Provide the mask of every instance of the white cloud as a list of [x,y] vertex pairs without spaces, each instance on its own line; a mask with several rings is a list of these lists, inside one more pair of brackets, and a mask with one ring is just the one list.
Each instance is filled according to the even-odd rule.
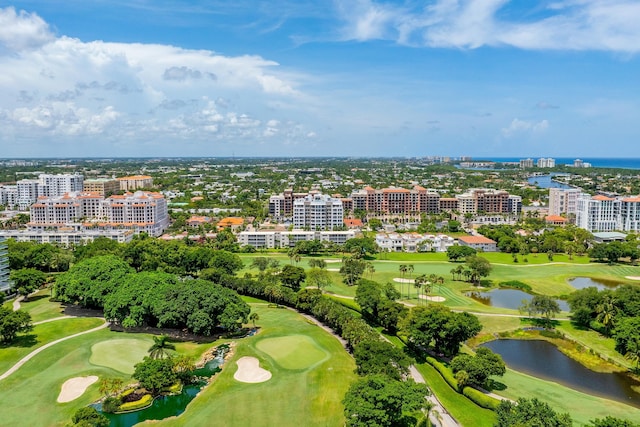
[[[337,0],[337,10],[344,24],[342,31],[342,39],[362,41],[376,39],[388,39],[403,44],[436,47],[473,49],[485,46],[510,46],[522,49],[591,50],[637,53],[640,49],[640,2],[633,0],[562,0],[546,5],[535,2],[521,2],[514,0],[436,0],[425,7],[416,2],[406,1],[400,4],[368,0],[351,1],[347,0]],[[508,9],[509,13],[500,13]]]
[[16,136],[53,142],[62,137],[75,139],[81,147],[83,136],[91,136],[96,140],[160,140],[171,144],[176,138],[210,142],[212,137],[225,142],[270,136],[287,135],[288,110],[274,109],[273,105],[307,97],[297,87],[304,76],[281,72],[277,63],[255,55],[225,56],[206,50],[192,50],[161,44],[113,43],[98,41],[87,42],[63,36],[56,37],[38,15],[7,8],[0,10],[0,101],[0,141],[14,141]]
[[543,132],[547,130],[549,126],[548,120],[542,120],[538,122],[522,120],[514,118],[508,127],[502,128],[501,132],[504,138],[509,138],[515,136],[519,134],[538,133]]
[[26,49],[33,49],[41,46],[51,41],[54,37],[45,21],[35,14],[31,14],[23,11],[17,12],[12,6],[4,9],[0,9],[0,46],[4,46],[10,50],[15,51],[20,51]]

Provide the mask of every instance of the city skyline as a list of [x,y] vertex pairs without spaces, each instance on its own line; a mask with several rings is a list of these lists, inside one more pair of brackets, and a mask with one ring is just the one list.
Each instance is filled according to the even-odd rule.
[[640,105],[630,89],[639,83],[640,5],[624,0],[539,1],[526,3],[503,0],[482,2],[437,0],[420,5],[415,2],[339,1],[325,2],[280,0],[269,2],[168,1],[96,2],[16,1],[0,9],[0,140],[4,157],[300,156],[360,156],[587,157],[640,157],[635,141],[640,129],[637,119]]

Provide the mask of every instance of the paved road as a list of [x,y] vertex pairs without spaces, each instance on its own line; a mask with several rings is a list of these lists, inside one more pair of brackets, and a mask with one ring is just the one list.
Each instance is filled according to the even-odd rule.
[[[461,425],[451,416],[433,393],[426,398],[434,405],[429,417],[433,426],[438,427],[460,427]],[[410,374],[416,383],[425,383],[424,378],[414,365],[410,365]]]
[[[59,339],[51,342],[43,346],[38,348],[30,353],[19,361],[12,367],[0,376],[0,381],[6,378],[12,374],[28,361],[34,357],[41,352],[59,343],[79,336],[97,331],[105,328],[110,324],[106,321],[105,323],[95,328],[81,332],[65,337]],[[67,317],[57,318],[56,320],[63,319]]]

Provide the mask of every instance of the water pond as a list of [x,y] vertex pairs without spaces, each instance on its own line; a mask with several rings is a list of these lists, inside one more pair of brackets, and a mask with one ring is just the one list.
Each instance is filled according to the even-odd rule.
[[610,281],[606,281],[598,280],[587,277],[576,277],[568,281],[569,285],[570,285],[576,289],[584,289],[590,287],[596,287],[599,291],[604,290],[610,290],[614,289],[621,284],[616,282]]
[[[565,355],[549,342],[537,340],[506,340],[494,340],[482,345],[501,355],[507,366],[515,370],[540,378],[556,382],[585,393],[595,395],[628,404],[635,407],[640,408],[640,383],[624,373],[599,373],[590,370]],[[633,386],[639,391],[634,391]]]
[[[467,296],[483,304],[494,307],[513,309],[517,309],[522,305],[522,301],[525,300],[530,301],[533,297],[532,295],[520,290],[512,289],[497,289],[486,292],[475,291],[466,293]],[[562,311],[569,311],[569,307],[565,300],[556,300],[558,303]]]

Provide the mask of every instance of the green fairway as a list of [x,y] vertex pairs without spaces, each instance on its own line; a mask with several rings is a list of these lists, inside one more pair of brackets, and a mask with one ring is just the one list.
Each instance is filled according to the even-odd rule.
[[[199,425],[242,426],[344,426],[342,399],[351,382],[355,380],[355,363],[336,338],[291,310],[271,308],[256,304],[251,308],[261,316],[258,325],[261,331],[255,336],[237,340],[233,355],[226,361],[222,371],[214,377],[213,383],[199,394],[179,417],[165,420],[153,425],[172,426]],[[257,357],[260,361],[260,366],[272,373],[272,378],[266,382],[253,384],[238,382],[232,378],[237,368],[234,362],[243,356]],[[300,345],[309,350],[322,353],[322,359],[304,357],[307,368],[303,370],[287,370],[279,360],[291,357],[278,349],[272,350],[277,343],[285,346]],[[281,340],[290,336],[292,340]]]
[[33,322],[37,322],[48,319],[63,316],[64,307],[58,302],[49,301],[50,295],[50,289],[44,289],[31,296],[28,301],[21,301],[21,308],[30,314]]
[[36,325],[32,331],[26,334],[18,336],[12,345],[4,345],[0,346],[0,374],[4,372],[16,363],[23,357],[30,353],[34,350],[48,343],[64,337],[96,327],[105,322],[101,319],[95,318],[70,318]]
[[282,368],[295,370],[306,369],[324,360],[330,356],[326,351],[317,345],[317,343],[307,336],[301,335],[292,335],[290,336],[263,339],[256,343],[256,348],[266,353],[274,359]]
[[130,338],[114,339],[106,341],[98,342],[91,347],[91,355],[89,360],[91,364],[110,368],[129,375],[133,374],[134,370],[134,365],[142,361],[144,357],[148,355],[148,349],[153,345],[153,341],[149,339],[145,339],[137,338]]

